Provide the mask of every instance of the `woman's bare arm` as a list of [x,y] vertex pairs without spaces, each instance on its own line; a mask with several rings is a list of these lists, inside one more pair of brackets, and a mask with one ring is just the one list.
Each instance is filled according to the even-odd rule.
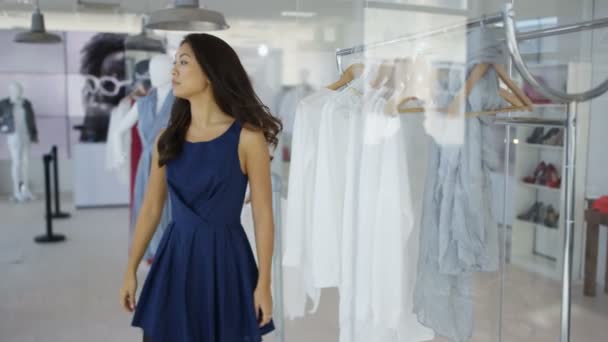
[[157,138],[154,146],[150,174],[144,197],[143,202],[136,221],[135,231],[130,253],[127,271],[135,273],[149,243],[156,229],[161,217],[167,194],[167,188],[165,174],[165,166],[159,167],[158,164]]
[[274,242],[274,227],[272,207],[272,194],[270,168],[270,157],[267,143],[262,132],[256,132],[243,128],[239,150],[239,155],[243,156],[242,161],[242,167],[249,179],[258,259],[259,275],[256,288],[256,310],[263,315],[260,319],[260,325],[265,325],[270,321],[272,314],[271,281],[271,270]]

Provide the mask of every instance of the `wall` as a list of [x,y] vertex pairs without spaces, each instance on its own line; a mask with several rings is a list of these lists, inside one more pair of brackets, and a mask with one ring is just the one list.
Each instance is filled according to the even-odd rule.
[[[589,147],[589,162],[587,172],[588,177],[587,188],[587,193],[588,197],[597,197],[603,195],[608,195],[608,153],[606,153],[605,148],[608,144],[608,116],[605,109],[608,108],[608,93],[592,101],[591,125],[589,133],[591,143]],[[595,85],[608,78],[608,29],[603,29],[595,31],[593,46],[593,53],[592,57],[594,70],[593,83]],[[608,2],[604,1],[598,1],[596,5],[596,12],[595,17],[608,16]]]
[[[608,94],[605,94],[591,102],[591,111],[589,135],[590,144],[588,154],[587,181],[586,192],[588,198],[594,198],[603,195],[608,195],[608,153],[606,153],[606,146],[608,146]],[[608,78],[608,28],[594,31],[592,56],[594,72],[593,77],[593,84],[596,85]],[[603,286],[604,282],[604,271],[606,268],[606,253],[608,253],[605,242],[608,238],[607,229],[601,229],[599,238],[598,269],[597,279],[599,286]],[[595,4],[595,9],[594,18],[608,17],[608,2],[599,0]]]

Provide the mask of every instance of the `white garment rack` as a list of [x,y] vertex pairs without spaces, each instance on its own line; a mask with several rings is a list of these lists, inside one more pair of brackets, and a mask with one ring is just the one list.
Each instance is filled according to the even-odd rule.
[[[342,63],[342,57],[356,53],[360,53],[372,48],[403,42],[423,39],[450,32],[482,26],[496,24],[502,21],[506,38],[502,39],[506,43],[513,63],[520,74],[533,88],[543,95],[556,102],[569,104],[566,119],[560,122],[553,120],[541,120],[533,118],[524,119],[511,117],[496,119],[495,123],[509,126],[532,125],[548,125],[564,127],[565,135],[565,145],[564,154],[565,160],[564,207],[565,217],[563,258],[561,325],[560,342],[570,342],[571,288],[574,213],[574,174],[576,139],[576,103],[588,101],[601,95],[608,91],[608,80],[585,92],[572,94],[551,88],[539,82],[530,72],[523,59],[519,50],[518,41],[528,40],[590,30],[608,26],[608,17],[567,25],[521,33],[516,33],[515,20],[515,15],[511,1],[506,0],[504,12],[470,20],[466,22],[430,31],[405,36],[386,41],[357,46],[336,50],[336,60],[339,73],[343,72]],[[499,341],[503,335],[499,332]]]

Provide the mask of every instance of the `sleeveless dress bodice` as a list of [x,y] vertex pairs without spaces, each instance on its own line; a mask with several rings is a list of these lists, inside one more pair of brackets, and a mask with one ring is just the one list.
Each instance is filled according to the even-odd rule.
[[238,148],[241,126],[236,120],[225,133],[212,140],[201,142],[185,142],[178,157],[169,161],[166,166],[167,183],[171,206],[172,218],[164,234],[136,306],[132,324],[143,329],[145,335],[155,342],[258,342],[262,340],[261,336],[273,330],[273,322],[259,328],[256,317],[253,294],[257,283],[258,271],[251,247],[240,221],[248,179],[242,172],[238,156]]

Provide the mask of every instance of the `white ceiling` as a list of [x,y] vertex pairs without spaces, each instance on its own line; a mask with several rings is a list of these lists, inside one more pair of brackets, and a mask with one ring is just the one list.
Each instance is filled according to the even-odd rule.
[[[281,12],[286,11],[317,11],[320,17],[333,16],[350,16],[356,3],[360,3],[354,0],[258,0],[254,1],[232,0],[200,0],[200,5],[210,9],[219,11],[225,14],[227,18],[246,19],[261,19],[272,20],[282,19]],[[174,3],[171,0],[50,0],[39,0],[42,11],[72,13],[76,12],[87,13],[107,13],[142,14],[157,9],[164,8]],[[31,11],[33,0],[0,0],[0,12],[14,12]]]
[[[290,28],[285,31],[276,27],[288,27],[299,26],[309,30],[318,30],[324,27],[343,27],[355,21],[355,7],[360,9],[361,3],[356,0],[257,0],[253,1],[233,0],[201,0],[200,5],[223,13],[231,27],[230,34],[253,37],[253,41],[266,36],[261,30],[270,34],[290,32]],[[40,0],[39,5],[44,15],[47,29],[51,31],[85,31],[138,33],[141,29],[141,15],[174,4],[172,0]],[[29,27],[31,12],[36,0],[0,0],[0,29],[24,29]],[[285,17],[280,14],[285,11],[301,11],[318,13],[314,18],[303,18]],[[247,32],[256,32],[254,37]]]

